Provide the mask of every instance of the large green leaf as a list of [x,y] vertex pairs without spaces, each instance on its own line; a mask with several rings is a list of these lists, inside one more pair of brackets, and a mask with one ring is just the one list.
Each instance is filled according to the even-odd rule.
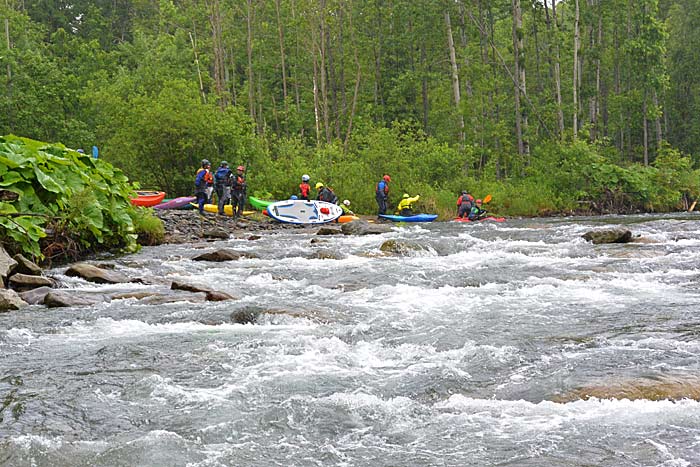
[[54,193],[60,193],[64,191],[61,185],[52,177],[43,171],[38,167],[34,167],[34,172],[36,176],[38,182],[47,190]]

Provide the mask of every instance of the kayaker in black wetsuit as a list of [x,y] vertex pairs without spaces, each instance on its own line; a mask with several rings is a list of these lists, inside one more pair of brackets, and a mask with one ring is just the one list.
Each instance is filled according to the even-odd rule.
[[483,219],[486,215],[486,210],[481,208],[482,204],[482,199],[477,199],[471,209],[468,218],[473,221]]

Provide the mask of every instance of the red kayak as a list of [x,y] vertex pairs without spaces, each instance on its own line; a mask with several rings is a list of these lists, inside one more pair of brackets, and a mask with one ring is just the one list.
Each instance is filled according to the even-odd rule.
[[454,217],[453,222],[481,222],[485,221],[498,222],[503,222],[506,220],[504,217],[500,217],[488,216],[481,219],[473,220],[467,219],[469,218],[455,218]]
[[158,204],[162,202],[165,197],[165,192],[153,191],[136,191],[137,197],[131,199],[131,204],[138,206],[150,207]]

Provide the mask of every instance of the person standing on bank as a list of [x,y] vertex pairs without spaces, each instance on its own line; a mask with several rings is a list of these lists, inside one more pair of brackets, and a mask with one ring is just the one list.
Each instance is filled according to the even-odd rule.
[[300,199],[308,201],[310,200],[310,191],[311,187],[309,183],[310,178],[308,174],[304,174],[301,178],[302,182],[299,186],[300,195],[299,198]]
[[196,172],[195,181],[195,195],[197,198],[199,213],[204,215],[204,204],[206,204],[207,198],[207,193],[208,179],[212,178],[210,171],[211,165],[208,160],[204,159],[201,163],[201,168]]
[[385,174],[380,182],[376,184],[375,195],[376,201],[378,205],[378,215],[386,214],[388,198],[389,194],[389,183],[391,179],[389,175]]
[[215,188],[218,199],[218,211],[219,215],[224,215],[224,206],[230,202],[231,196],[231,181],[232,173],[228,166],[228,161],[222,161],[214,176]]
[[247,185],[244,177],[245,167],[240,164],[237,168],[237,173],[232,176],[231,193],[231,201],[233,209],[233,215],[235,219],[241,216],[243,212],[246,200]]

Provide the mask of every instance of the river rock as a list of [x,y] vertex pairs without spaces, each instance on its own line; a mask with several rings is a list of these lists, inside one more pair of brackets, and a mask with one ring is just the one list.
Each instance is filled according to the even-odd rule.
[[42,276],[42,269],[37,265],[33,262],[28,259],[21,254],[17,254],[12,258],[18,263],[14,273],[20,273],[29,275]]
[[207,238],[229,239],[229,232],[223,228],[216,227],[212,228],[202,231],[202,237]]
[[119,272],[111,271],[86,263],[76,263],[68,268],[65,274],[68,276],[76,277],[80,277],[90,282],[103,284],[118,283],[125,283],[130,282],[129,278]]
[[260,310],[256,309],[248,308],[250,309],[243,309],[232,312],[230,316],[231,322],[238,324],[254,324],[261,312]]
[[323,249],[312,253],[310,256],[311,259],[319,259],[326,260],[324,259],[337,260],[344,259],[345,256],[341,253],[331,250],[327,249]]
[[582,237],[588,241],[592,242],[594,244],[621,243],[627,243],[631,241],[632,237],[631,231],[623,228],[611,228],[613,229],[596,230],[585,233]]
[[2,246],[0,246],[0,278],[7,278],[13,271],[17,265],[17,261],[10,257]]
[[193,261],[203,261],[220,262],[236,260],[246,257],[250,258],[255,256],[249,253],[243,253],[228,249],[220,249],[216,250],[202,254],[192,258]]
[[197,286],[195,285],[177,281],[173,281],[171,284],[171,290],[181,290],[196,293],[203,293],[207,301],[219,301],[236,300],[238,298],[224,292],[216,291],[212,290],[208,288]]
[[19,293],[19,296],[26,302],[31,305],[43,304],[46,295],[50,292],[54,290],[52,287],[46,286],[40,287],[25,291]]
[[376,224],[371,224],[364,220],[360,219],[345,223],[341,227],[341,231],[346,235],[363,235],[380,234],[390,232],[392,229],[390,225]]
[[84,294],[82,295],[74,291],[60,290],[55,289],[46,294],[43,302],[48,308],[67,307],[87,306],[110,301],[110,298],[101,294]]
[[318,230],[316,235],[322,236],[327,235],[339,235],[343,234],[342,230],[334,228],[326,227],[322,227]]
[[385,241],[380,247],[380,250],[386,253],[394,254],[400,256],[407,256],[411,254],[411,252],[418,251],[424,251],[426,248],[421,245],[416,243],[399,240],[392,240],[394,239]]
[[14,290],[4,289],[0,289],[0,312],[5,312],[13,310],[17,310],[29,305],[28,303],[21,299],[21,297]]
[[145,298],[140,302],[149,305],[158,305],[172,303],[182,302],[184,301],[194,303],[204,303],[207,299],[205,293],[200,292],[196,293],[181,293],[170,295],[153,295]]
[[55,285],[53,280],[47,277],[36,275],[30,275],[19,273],[10,276],[9,281],[9,286],[16,290],[23,291],[37,288],[45,286],[48,287],[52,287]]

